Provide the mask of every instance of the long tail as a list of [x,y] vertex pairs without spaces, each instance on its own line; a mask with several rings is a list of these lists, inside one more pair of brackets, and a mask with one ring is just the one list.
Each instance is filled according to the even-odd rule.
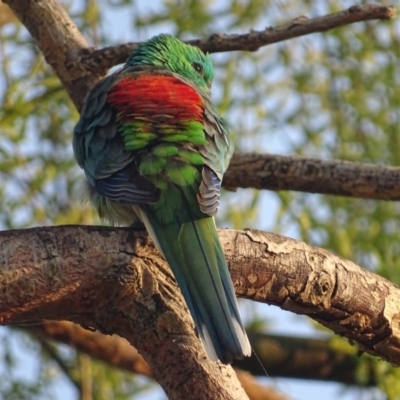
[[217,234],[213,217],[209,217],[181,224],[175,222],[170,224],[163,224],[158,221],[154,213],[143,210],[141,217],[146,227],[159,249],[164,255],[169,264],[180,287],[208,355],[214,362],[218,359],[225,364],[232,362],[234,358],[242,358],[251,354],[251,348],[238,311],[236,298],[221,245]]

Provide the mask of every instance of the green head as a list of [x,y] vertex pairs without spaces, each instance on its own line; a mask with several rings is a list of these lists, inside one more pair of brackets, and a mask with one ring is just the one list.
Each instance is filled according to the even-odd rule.
[[163,66],[172,72],[180,75],[207,90],[210,88],[214,76],[214,72],[210,57],[206,55],[198,48],[184,43],[175,37],[166,34],[162,34],[152,38],[146,42],[140,44],[127,60],[126,65],[128,67],[136,65],[145,64],[157,66]]

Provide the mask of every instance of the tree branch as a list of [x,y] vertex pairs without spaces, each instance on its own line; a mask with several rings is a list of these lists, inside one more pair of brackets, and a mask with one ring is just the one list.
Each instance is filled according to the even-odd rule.
[[80,109],[83,99],[90,88],[106,74],[107,70],[99,67],[94,70],[90,70],[81,64],[80,59],[81,55],[92,51],[86,41],[61,4],[56,0],[3,0],[13,11],[18,18],[28,30],[36,44],[44,56],[45,59],[55,72],[77,108]]
[[355,198],[389,200],[400,200],[400,188],[398,184],[400,180],[400,167],[395,167],[336,160],[331,161],[291,156],[284,156],[268,154],[234,154],[227,171],[224,176],[223,185],[230,190],[238,187],[275,190],[289,190],[313,193],[329,194],[354,197]]
[[[330,339],[303,338],[266,334],[257,334],[249,332],[249,337],[252,347],[259,357],[257,359],[253,353],[251,357],[235,361],[233,365],[254,375],[265,376],[265,371],[260,364],[267,370],[269,376],[330,381],[354,385],[359,385],[356,379],[357,357],[333,348]],[[67,344],[76,349],[113,366],[132,372],[152,377],[151,371],[147,363],[135,348],[131,346],[127,340],[116,335],[106,336],[97,331],[89,331],[75,324],[65,321],[47,321],[42,324],[28,329],[42,339],[47,338]],[[371,364],[370,373],[366,380],[365,385],[376,385],[374,370]],[[252,396],[248,393],[251,400]]]
[[143,356],[152,368],[153,375],[163,388],[170,399],[243,399],[247,398],[231,367],[213,362],[207,357],[201,344],[195,334],[193,325],[180,292],[166,263],[149,242],[147,234],[133,232],[129,229],[115,230],[104,228],[74,227],[53,227],[16,231],[0,232],[0,292],[0,321],[4,324],[18,324],[46,319],[57,320],[67,320],[78,323],[89,329],[97,329],[106,334],[117,334],[127,339]]
[[[355,5],[346,10],[316,18],[308,18],[304,16],[299,17],[281,26],[275,28],[269,27],[261,31],[252,30],[251,32],[244,34],[213,34],[205,39],[190,40],[186,42],[199,47],[204,51],[212,53],[219,52],[242,51],[255,51],[264,46],[275,43],[294,38],[318,32],[322,32],[353,23],[371,20],[388,20],[396,18],[396,8],[389,6],[374,5]],[[81,60],[82,64],[89,69],[97,68],[108,69],[118,64],[123,63],[133,50],[137,47],[138,43],[128,43],[123,45],[112,46],[85,53]]]
[[[336,345],[336,341],[332,341],[332,337],[328,339],[306,338],[295,336],[289,336],[255,333],[249,333],[249,339],[263,366],[270,377],[279,377],[336,382],[348,385],[355,385],[376,386],[376,373],[372,357],[363,361],[370,364],[362,383],[356,378],[359,364],[359,358],[351,354],[348,349],[343,349]],[[233,365],[254,375],[264,376],[265,372],[256,357],[252,357],[241,360],[237,360]]]
[[[128,339],[149,362],[158,381],[169,389],[182,383],[182,373],[187,378],[192,362],[194,370],[189,376],[201,374],[207,375],[204,370],[199,371],[200,365],[207,369],[224,368],[218,364],[209,361],[193,332],[193,326],[168,266],[155,249],[145,233],[124,229],[114,229],[102,227],[50,227],[0,233],[0,319],[3,324],[17,324],[45,319],[64,319],[79,323],[85,327],[96,328],[106,334],[116,333]],[[220,237],[225,250],[236,292],[241,297],[277,305],[283,309],[309,316],[335,332],[359,344],[361,350],[381,357],[395,364],[400,365],[400,288],[389,281],[327,251],[282,236],[256,231],[220,230]],[[176,360],[183,359],[187,360],[172,384],[160,362],[154,362],[153,358],[170,357],[172,352]]]
[[[138,43],[131,43],[95,50],[89,47],[86,41],[58,1],[54,0],[3,0],[14,12],[29,31],[38,47],[43,53],[46,60],[54,69],[79,111],[85,95],[92,86],[105,75],[108,69],[118,64],[123,63],[133,50],[137,47]],[[346,10],[316,18],[299,17],[277,28],[268,27],[263,31],[252,31],[246,34],[238,35],[213,34],[207,39],[187,41],[209,52],[223,52],[239,50],[254,51],[266,45],[317,32],[322,32],[352,23],[370,20],[387,20],[395,18],[396,12],[395,7],[374,5],[356,5]]]
[[102,334],[98,331],[88,330],[83,328],[78,325],[65,321],[45,321],[44,323],[28,329],[42,338],[51,339],[64,343],[108,364],[125,370],[131,372],[137,373],[148,377],[152,377],[151,369],[147,363],[134,347],[125,339],[116,335],[108,336]]
[[[58,362],[59,357],[52,347],[46,340],[51,339],[56,340],[69,345],[72,347],[93,357],[103,361],[110,365],[132,372],[141,374],[149,377],[153,377],[149,366],[143,358],[133,346],[131,346],[127,340],[116,335],[106,336],[97,331],[88,331],[75,324],[65,321],[47,321],[28,330],[38,336],[44,347],[52,353]],[[238,377],[250,400],[266,399],[264,400],[283,399],[276,392],[269,388],[258,384],[251,375],[241,372]]]
[[16,22],[16,18],[15,15],[9,7],[5,4],[0,2],[0,28],[9,23]]

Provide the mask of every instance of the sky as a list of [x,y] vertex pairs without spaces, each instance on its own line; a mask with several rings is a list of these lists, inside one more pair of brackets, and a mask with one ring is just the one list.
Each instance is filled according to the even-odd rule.
[[[322,383],[310,381],[301,381],[293,379],[277,379],[265,378],[261,380],[294,400],[315,400],[323,398],[327,400],[335,400],[339,398],[345,400],[364,399],[366,394],[353,389],[344,389],[341,385],[330,383]],[[256,308],[259,315],[264,316],[270,327],[271,333],[290,334],[309,336],[315,335],[315,331],[305,319],[274,307],[258,304]],[[105,25],[110,43],[117,44],[132,41],[143,40],[162,32],[149,29],[143,29],[132,37],[131,14],[127,13],[125,8],[108,8]],[[36,360],[37,352],[33,351],[27,352],[26,346],[22,345],[16,337],[13,345],[24,367],[14,372],[29,379],[34,380],[38,373]],[[55,370],[54,372],[58,377],[53,383],[49,397],[56,400],[76,399],[76,391],[70,383],[60,372]],[[277,209],[277,200],[273,193],[262,192],[262,201],[265,205],[264,210],[261,214],[258,225],[252,227],[267,230],[273,226],[273,220],[270,216],[275,214]],[[280,18],[288,20],[298,15],[286,14],[286,10],[278,6],[270,13],[266,15],[263,21],[264,26],[272,25],[276,13],[281,13]],[[163,6],[161,0],[150,1],[146,0],[137,0],[132,8],[132,14],[139,8],[144,11]],[[272,140],[267,140],[268,152],[286,154],[285,144],[274,135]],[[146,400],[161,399],[165,398],[161,389],[155,389],[140,398]],[[82,6],[82,0],[71,0],[71,10],[77,9]],[[0,328],[0,341],[8,332],[7,328]],[[223,7],[226,0],[215,1],[216,8]],[[288,228],[287,235],[296,238],[297,232]],[[167,33],[171,32],[171,27],[166,24],[160,28]],[[249,143],[247,151],[256,148],[259,144]],[[378,390],[374,390],[377,399],[383,398]],[[297,137],[294,132],[288,132],[289,136]],[[212,55],[216,59],[219,55]],[[2,371],[0,365],[0,377]]]

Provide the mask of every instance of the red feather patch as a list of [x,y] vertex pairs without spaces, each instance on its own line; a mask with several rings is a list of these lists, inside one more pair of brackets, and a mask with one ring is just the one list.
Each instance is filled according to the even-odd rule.
[[125,77],[116,85],[111,89],[108,95],[108,101],[118,110],[122,122],[127,122],[133,119],[143,119],[150,122],[160,122],[163,120],[169,124],[178,123],[182,121],[195,121],[202,122],[203,118],[204,103],[200,95],[193,88],[176,78],[171,76],[155,76],[148,75],[135,78],[131,77]]

